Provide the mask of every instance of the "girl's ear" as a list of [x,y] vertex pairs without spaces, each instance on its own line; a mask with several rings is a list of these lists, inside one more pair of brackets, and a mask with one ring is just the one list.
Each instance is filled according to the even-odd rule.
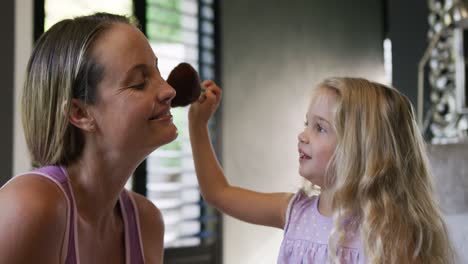
[[86,105],[81,101],[77,99],[72,99],[71,102],[69,116],[69,121],[76,127],[88,132],[93,132],[95,129],[95,120],[88,109]]

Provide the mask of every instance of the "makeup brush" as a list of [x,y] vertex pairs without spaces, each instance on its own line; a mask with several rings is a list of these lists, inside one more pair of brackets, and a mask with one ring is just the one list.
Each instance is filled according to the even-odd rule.
[[198,99],[201,93],[202,89],[200,85],[200,80],[199,76],[197,72],[190,64],[183,62],[176,66],[170,73],[167,79],[167,83],[173,87],[176,91],[176,95],[171,104],[172,107],[187,106]]

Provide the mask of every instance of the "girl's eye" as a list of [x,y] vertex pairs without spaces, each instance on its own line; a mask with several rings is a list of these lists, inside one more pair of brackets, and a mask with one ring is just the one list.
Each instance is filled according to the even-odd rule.
[[320,125],[321,124],[316,124],[316,130],[320,133],[325,133],[326,131],[327,130]]
[[308,121],[304,121],[304,126],[307,127],[308,125]]

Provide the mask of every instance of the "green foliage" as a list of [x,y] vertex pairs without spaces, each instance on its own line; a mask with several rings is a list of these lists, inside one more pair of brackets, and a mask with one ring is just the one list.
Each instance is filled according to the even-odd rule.
[[147,17],[147,35],[150,40],[159,42],[160,43],[174,43],[181,42],[182,31],[181,26],[181,18],[182,14],[180,12],[181,4],[181,0],[148,0]]
[[172,142],[161,147],[161,149],[166,150],[171,150],[178,151],[182,150],[182,137],[186,135],[188,135],[187,126],[186,122],[187,122],[187,110],[179,107],[177,108],[173,108],[172,107],[171,112],[173,116],[173,121],[176,126],[178,129],[178,134],[179,132],[178,138],[173,141]]
[[159,161],[163,167],[172,167],[179,168],[182,166],[182,162],[180,158],[172,157],[163,157],[159,158]]

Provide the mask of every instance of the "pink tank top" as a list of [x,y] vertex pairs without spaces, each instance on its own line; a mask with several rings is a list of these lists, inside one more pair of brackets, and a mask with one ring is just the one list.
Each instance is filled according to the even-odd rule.
[[[74,196],[71,190],[71,187],[66,170],[64,168],[57,166],[46,166],[33,171],[27,174],[34,174],[43,176],[49,179],[58,185],[58,186],[64,193],[68,203],[68,216],[64,247],[65,251],[62,257],[65,261],[64,264],[76,264],[80,263],[78,252],[77,229],[77,211]],[[144,264],[144,257],[139,224],[138,211],[134,201],[127,190],[123,190],[119,197],[119,202],[124,224],[126,264]]]

